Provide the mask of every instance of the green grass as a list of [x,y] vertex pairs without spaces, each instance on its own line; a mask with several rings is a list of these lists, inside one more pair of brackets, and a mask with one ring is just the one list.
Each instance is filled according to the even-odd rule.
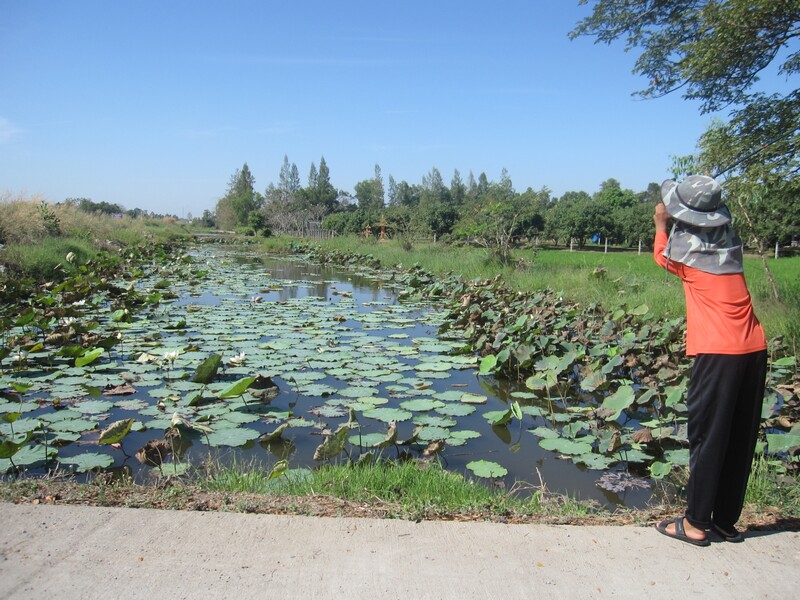
[[269,480],[270,470],[255,462],[248,465],[237,463],[227,466],[214,465],[195,483],[199,488],[210,491],[246,494],[270,494],[307,497],[317,495],[329,496],[350,502],[384,505],[395,517],[416,518],[424,515],[481,512],[494,515],[513,514],[519,516],[537,514],[557,515],[564,517],[584,516],[597,511],[593,503],[552,495],[541,489],[530,489],[524,494],[493,487],[483,482],[473,482],[459,474],[447,471],[437,463],[395,462],[380,461],[359,465],[324,465],[310,472],[310,477],[297,477],[291,472],[285,476]]
[[10,244],[3,249],[3,262],[12,270],[38,280],[43,280],[52,277],[57,268],[67,273],[76,268],[66,261],[67,254],[71,252],[75,255],[74,264],[83,264],[95,257],[99,251],[97,247],[84,239],[74,238],[59,238],[47,237],[36,243],[16,244]]
[[[347,253],[371,254],[386,266],[400,265],[407,267],[418,264],[428,271],[442,275],[450,273],[469,279],[488,279],[500,273],[508,286],[521,290],[551,289],[562,294],[565,299],[585,305],[596,304],[610,310],[624,303],[631,307],[646,304],[657,318],[683,317],[685,313],[685,302],[680,281],[656,265],[649,250],[640,255],[635,251],[604,253],[600,250],[571,251],[564,249],[518,250],[513,253],[514,261],[522,259],[522,267],[500,265],[490,260],[486,250],[479,248],[446,246],[441,244],[418,244],[407,252],[395,241],[380,243],[353,237],[340,237],[318,243],[321,248]],[[775,300],[761,261],[758,257],[748,256],[745,260],[745,273],[757,313],[770,339],[781,336],[796,355],[800,341],[800,256],[768,260],[768,265],[778,286],[781,302]],[[269,242],[274,246],[289,243],[277,238]]]
[[[306,497],[320,495],[333,497],[347,502],[377,504],[387,507],[387,514],[404,518],[421,518],[434,515],[481,513],[488,515],[522,517],[536,515],[559,519],[580,518],[599,513],[596,504],[561,495],[551,494],[544,488],[527,485],[508,490],[493,487],[491,482],[481,480],[473,481],[457,473],[446,471],[437,463],[379,461],[365,464],[324,465],[308,473],[309,477],[297,477],[290,471],[288,476],[269,480],[270,469],[258,462],[207,465],[205,473],[194,482],[199,489],[235,494],[280,495]],[[795,476],[786,475],[779,463],[769,461],[761,454],[754,461],[744,504],[764,514],[778,508],[783,518],[800,517],[800,483]],[[684,500],[680,498],[670,498],[664,506],[671,511]]]
[[770,461],[763,455],[757,455],[753,463],[745,498],[745,504],[754,505],[760,509],[765,510],[770,507],[778,507],[782,515],[789,517],[800,517],[800,483],[796,476],[786,474],[784,466],[778,461]]
[[[45,235],[37,239],[26,238],[5,244],[0,250],[0,263],[13,273],[40,281],[57,278],[60,273],[69,273],[75,269],[77,265],[82,265],[95,258],[102,250],[109,249],[113,252],[117,247],[115,243],[125,246],[165,243],[188,234],[186,228],[176,223],[161,219],[132,219],[128,218],[116,220],[109,217],[94,217],[89,223],[99,222],[104,228],[100,231],[71,229],[61,236],[51,236]],[[67,263],[66,257],[71,251],[74,256],[73,264]]]

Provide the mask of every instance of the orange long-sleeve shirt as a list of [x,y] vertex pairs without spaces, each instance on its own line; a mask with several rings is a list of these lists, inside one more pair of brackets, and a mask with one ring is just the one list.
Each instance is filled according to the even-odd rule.
[[[686,301],[687,332],[686,337],[686,350],[688,357],[700,354],[745,354],[766,349],[766,338],[762,327],[753,310],[751,299],[743,273],[718,275],[705,272],[670,260],[667,269],[682,280]],[[662,267],[667,266],[667,258],[662,254],[668,243],[667,232],[659,231],[655,235],[654,252],[654,261]]]

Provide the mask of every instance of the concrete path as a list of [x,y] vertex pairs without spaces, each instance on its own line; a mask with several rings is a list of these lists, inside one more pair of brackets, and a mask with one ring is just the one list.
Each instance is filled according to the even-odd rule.
[[63,506],[0,504],[0,598],[7,600],[41,598],[84,599],[327,598],[366,599],[468,599],[705,598],[709,597],[787,599],[800,597],[800,532],[752,532],[741,545],[721,542],[702,549],[661,536],[651,528],[627,527],[520,525],[308,517]]

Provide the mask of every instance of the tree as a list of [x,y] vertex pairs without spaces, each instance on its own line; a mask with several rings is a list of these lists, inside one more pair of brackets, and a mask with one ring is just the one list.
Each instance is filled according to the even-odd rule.
[[226,229],[247,226],[250,213],[259,210],[263,203],[263,198],[255,189],[255,180],[246,162],[242,168],[237,170],[231,177],[226,195],[219,199],[216,209],[218,227]]
[[455,168],[450,187],[450,193],[452,201],[455,206],[460,207],[466,199],[467,187],[463,182],[459,170]]
[[200,224],[205,227],[215,227],[216,223],[216,217],[214,213],[207,209],[205,209],[202,214],[200,218]]
[[314,162],[312,162],[310,167],[307,184],[307,189],[315,189],[318,184],[319,175],[316,166]]
[[[785,181],[794,180],[800,170],[798,148],[800,144],[800,90],[768,94],[753,88],[761,72],[772,65],[788,80],[800,72],[800,51],[796,42],[800,34],[800,0],[598,0],[590,16],[580,22],[569,35],[574,38],[581,35],[595,36],[598,42],[610,43],[624,36],[627,50],[641,49],[633,72],[646,76],[650,85],[636,93],[646,98],[659,97],[682,89],[684,98],[699,100],[701,113],[729,110],[729,123],[712,126],[701,139],[697,167],[712,175],[738,179],[748,190],[748,197],[754,196],[754,185],[761,185],[769,176]],[[740,198],[744,210],[749,198]]]
[[382,203],[376,196],[375,184],[374,179],[367,179],[356,183],[354,187],[355,195],[358,200],[358,205],[361,210],[372,212],[378,210],[382,207]]
[[520,238],[540,230],[543,224],[542,216],[538,211],[539,204],[535,201],[537,194],[530,190],[524,194],[516,194],[504,169],[501,182],[490,184],[486,194],[478,201],[471,202],[467,207],[467,211],[458,222],[454,230],[454,235],[486,248],[492,258],[503,264],[509,264],[511,260],[511,250],[518,242]]
[[440,171],[434,167],[429,173],[423,176],[418,205],[415,216],[415,227],[421,230],[427,230],[437,238],[442,235],[450,233],[458,217],[458,212],[451,202],[450,190],[444,184]]
[[383,208],[385,204],[385,192],[381,170],[380,166],[376,163],[374,170],[374,187],[375,189],[374,194],[375,202],[380,204],[380,208]]
[[388,198],[387,198],[389,206],[398,206],[398,189],[397,184],[393,177],[390,174],[388,182]]
[[288,199],[300,189],[300,182],[299,173],[296,164],[290,164],[287,156],[285,155],[282,167],[280,171],[277,190]]
[[603,235],[608,235],[612,227],[611,217],[603,206],[584,192],[567,192],[556,202],[552,205],[545,216],[546,232],[549,237],[557,242],[562,239],[566,244],[571,239],[575,239],[580,247],[584,246],[587,240],[596,233]]
[[305,191],[307,201],[311,206],[321,208],[324,213],[330,212],[335,208],[338,192],[331,183],[330,178],[330,172],[324,157],[321,157],[318,172],[314,167],[313,162],[309,178],[309,184]]

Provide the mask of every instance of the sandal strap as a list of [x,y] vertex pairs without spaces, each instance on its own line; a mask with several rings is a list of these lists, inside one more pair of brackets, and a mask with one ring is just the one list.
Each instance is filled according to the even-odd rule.
[[681,536],[688,537],[685,532],[684,523],[684,516],[679,516],[674,519],[673,522],[675,525],[675,530],[677,534]]

